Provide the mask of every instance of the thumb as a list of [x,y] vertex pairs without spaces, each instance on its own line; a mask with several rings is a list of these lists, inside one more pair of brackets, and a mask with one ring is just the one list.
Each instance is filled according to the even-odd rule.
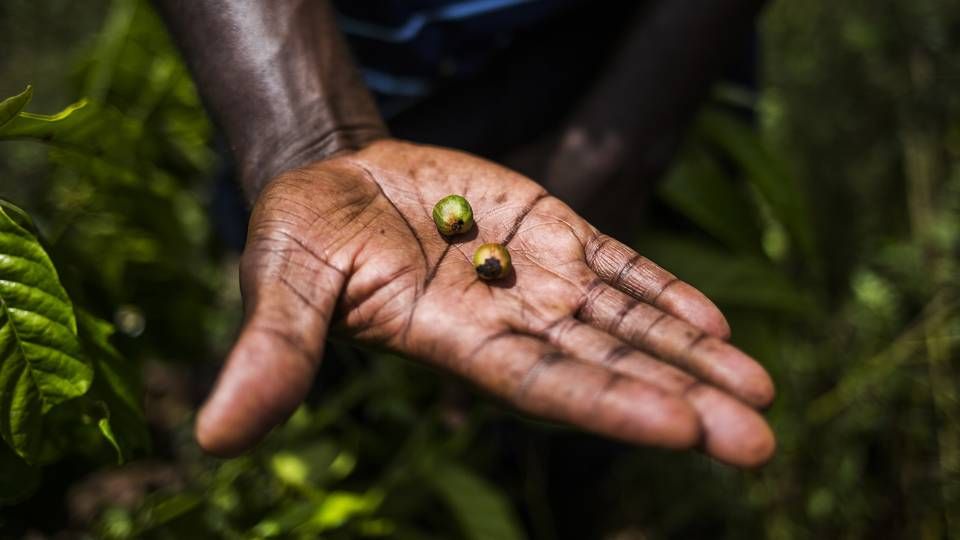
[[321,359],[328,327],[337,298],[344,282],[344,276],[340,271],[307,253],[285,251],[263,257],[263,252],[247,252],[241,270],[241,285],[246,307],[246,321],[210,396],[200,411],[195,428],[197,441],[203,450],[211,454],[226,457],[237,455],[260,441],[273,427],[286,420],[308,393]]

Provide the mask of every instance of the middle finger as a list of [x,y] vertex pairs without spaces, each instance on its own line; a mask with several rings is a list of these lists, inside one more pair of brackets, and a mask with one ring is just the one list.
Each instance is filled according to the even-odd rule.
[[725,390],[755,408],[766,408],[773,400],[774,390],[771,378],[757,362],[733,346],[684,321],[648,304],[639,301],[609,286],[605,286],[595,294],[591,294],[577,315],[579,319],[684,370],[698,378]]

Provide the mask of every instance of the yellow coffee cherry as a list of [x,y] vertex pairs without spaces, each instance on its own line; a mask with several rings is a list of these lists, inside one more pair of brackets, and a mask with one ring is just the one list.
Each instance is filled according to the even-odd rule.
[[507,276],[511,270],[511,258],[509,252],[505,246],[497,243],[487,243],[478,247],[473,256],[473,265],[479,277],[486,280],[493,280],[500,279]]

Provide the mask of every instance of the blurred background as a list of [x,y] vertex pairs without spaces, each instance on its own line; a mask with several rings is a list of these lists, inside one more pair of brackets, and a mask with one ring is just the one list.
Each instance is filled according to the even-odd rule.
[[102,437],[91,414],[66,408],[52,415],[41,463],[27,466],[3,446],[0,460],[0,538],[418,538],[433,539],[884,538],[927,539],[960,538],[960,367],[955,356],[960,332],[957,280],[960,199],[960,4],[944,0],[815,0],[770,3],[759,24],[758,88],[719,83],[684,138],[679,154],[644,205],[645,222],[629,233],[638,250],[706,292],[729,315],[735,343],[762,361],[778,384],[778,399],[768,416],[780,442],[778,456],[760,471],[739,472],[695,454],[631,448],[519,418],[441,376],[406,360],[334,343],[311,400],[252,454],[226,462],[203,457],[191,439],[191,419],[240,323],[241,307],[236,277],[236,231],[215,224],[224,204],[216,180],[227,167],[188,76],[148,3],[131,0],[5,0],[0,6],[0,100],[34,87],[29,113],[60,114],[38,127],[0,129],[0,195],[31,213],[74,303],[112,324],[131,393],[145,392],[146,404],[112,414],[114,440]]

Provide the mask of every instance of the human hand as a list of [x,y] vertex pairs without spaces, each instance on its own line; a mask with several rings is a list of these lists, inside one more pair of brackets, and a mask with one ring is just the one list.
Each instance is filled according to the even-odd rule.
[[[775,444],[770,429],[755,409],[769,405],[775,392],[768,374],[754,361],[724,341],[730,332],[724,317],[705,296],[614,239],[601,234],[537,184],[501,166],[460,152],[384,139],[359,150],[284,173],[269,183],[256,200],[241,266],[241,285],[247,313],[243,329],[197,422],[197,438],[203,449],[218,455],[236,455],[256,442],[297,407],[308,391],[320,361],[328,329],[345,338],[380,345],[458,375],[525,412],[635,444],[681,449],[699,447],[716,459],[739,466],[756,466],[771,458]],[[473,207],[477,224],[473,234],[447,239],[439,235],[431,218],[432,204],[452,192],[465,196]],[[472,252],[480,243],[497,241],[509,246],[515,273],[499,282],[479,281],[471,263]]]

